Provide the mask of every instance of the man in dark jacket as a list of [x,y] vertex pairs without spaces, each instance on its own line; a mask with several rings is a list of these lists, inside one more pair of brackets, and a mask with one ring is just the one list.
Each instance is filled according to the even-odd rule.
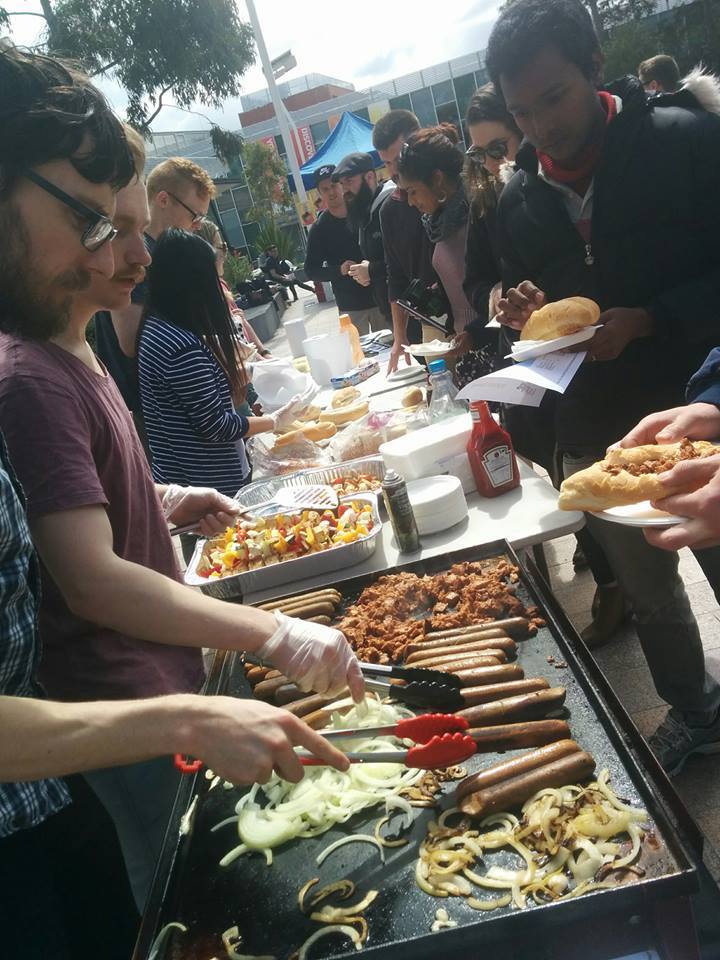
[[[401,347],[422,341],[422,329],[419,321],[406,313],[397,303],[413,280],[419,279],[429,286],[438,280],[432,266],[433,246],[423,225],[420,212],[408,204],[406,192],[398,186],[381,209],[380,220],[387,272],[388,293],[392,317],[394,340],[387,372],[396,370],[401,357],[404,353],[409,364],[410,358]],[[397,163],[402,147],[409,137],[421,128],[416,116],[408,110],[390,110],[375,125],[373,132],[373,144],[393,180],[397,179]]]
[[349,267],[347,272],[359,285],[372,287],[376,304],[383,316],[383,327],[390,327],[392,323],[387,284],[387,277],[380,219],[381,208],[395,189],[395,184],[391,181],[379,185],[372,156],[366,153],[351,153],[342,160],[333,173],[333,180],[341,185],[348,213],[348,225],[352,231],[356,232],[363,260]]
[[340,313],[348,313],[361,335],[384,326],[384,319],[376,304],[372,289],[357,283],[348,273],[349,268],[363,260],[356,234],[351,233],[347,226],[347,212],[340,185],[332,180],[332,175],[336,168],[333,164],[324,164],[315,171],[316,188],[324,202],[324,210],[310,228],[305,260],[305,273],[312,280],[330,282]]
[[[720,278],[720,249],[715,241],[720,212],[717,172],[720,162],[720,118],[703,110],[689,91],[648,101],[640,84],[630,77],[599,90],[602,56],[589,14],[579,0],[516,0],[497,21],[488,45],[486,67],[526,139],[516,160],[519,169],[500,197],[498,216],[505,297],[499,303],[498,320],[520,330],[533,310],[546,302],[577,294],[591,297],[601,305],[601,329],[584,345],[588,357],[564,395],[557,399],[552,419],[557,449],[566,476],[601,458],[606,448],[649,411],[681,403],[685,383],[718,338],[716,292]],[[698,628],[678,572],[678,555],[651,549],[640,531],[588,517],[588,525],[603,547],[632,606],[638,632],[658,693],[673,707],[649,742],[668,772],[677,772],[691,753],[720,750],[720,685],[707,674]],[[523,417],[543,416],[525,409]]]

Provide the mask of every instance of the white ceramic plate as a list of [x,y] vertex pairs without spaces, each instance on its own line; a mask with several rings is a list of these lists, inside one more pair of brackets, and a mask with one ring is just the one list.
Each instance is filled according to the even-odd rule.
[[514,350],[505,357],[519,362],[536,358],[552,352],[559,351],[592,338],[598,326],[591,326],[566,336],[547,341],[517,341]]
[[399,366],[397,370],[387,376],[388,382],[404,382],[416,378],[420,379],[420,375],[424,373],[424,368],[419,365],[405,365],[404,361],[401,361],[403,365]]
[[413,356],[432,357],[440,357],[449,352],[454,347],[452,343],[434,340],[429,342],[420,344],[410,344],[408,350]]
[[684,522],[685,518],[680,517],[663,512],[652,507],[649,501],[644,501],[639,503],[611,508],[604,511],[595,512],[592,514],[600,519],[632,527],[668,527]]

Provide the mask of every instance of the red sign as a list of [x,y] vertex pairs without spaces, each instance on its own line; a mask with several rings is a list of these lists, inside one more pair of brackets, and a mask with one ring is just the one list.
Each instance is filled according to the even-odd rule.
[[300,141],[300,145],[304,156],[304,160],[310,159],[315,153],[315,145],[309,125],[304,125],[297,128]]

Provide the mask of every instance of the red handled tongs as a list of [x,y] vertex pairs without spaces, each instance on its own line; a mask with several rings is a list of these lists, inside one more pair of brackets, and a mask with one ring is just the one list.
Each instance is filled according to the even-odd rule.
[[[329,740],[364,739],[385,735],[412,740],[419,745],[403,750],[375,751],[364,753],[349,752],[345,755],[353,763],[377,763],[382,762],[401,763],[410,768],[423,769],[442,769],[464,761],[474,754],[477,748],[473,739],[461,732],[468,729],[467,719],[457,716],[441,714],[426,714],[405,719],[393,724],[375,727],[320,731],[320,735]],[[296,751],[302,763],[309,766],[326,765],[307,751]]]

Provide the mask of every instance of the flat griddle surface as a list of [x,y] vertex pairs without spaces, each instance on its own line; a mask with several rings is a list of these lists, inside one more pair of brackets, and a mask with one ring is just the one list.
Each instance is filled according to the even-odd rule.
[[[646,877],[612,890],[604,890],[559,903],[528,907],[521,912],[508,906],[488,913],[473,910],[460,898],[437,899],[422,892],[415,883],[414,868],[427,823],[438,811],[418,809],[407,847],[386,848],[386,864],[381,864],[376,847],[366,844],[350,844],[331,854],[320,869],[315,864],[316,855],[333,841],[351,833],[371,833],[384,811],[384,805],[365,811],[319,837],[293,841],[274,851],[274,865],[267,867],[263,855],[242,856],[224,870],[217,863],[239,840],[232,824],[210,834],[210,827],[231,815],[243,790],[210,790],[202,773],[181,791],[176,814],[184,812],[191,794],[200,794],[191,833],[178,843],[176,823],[172,823],[135,957],[144,960],[153,935],[167,922],[178,919],[190,927],[188,935],[173,936],[165,956],[174,960],[207,960],[225,957],[219,934],[236,923],[245,937],[240,953],[288,957],[320,925],[303,916],[297,905],[297,892],[308,879],[319,876],[321,885],[349,876],[358,886],[349,903],[356,902],[371,888],[381,893],[365,913],[370,933],[363,954],[381,957],[434,956],[513,938],[521,931],[536,932],[620,911],[625,917],[655,899],[687,893],[694,887],[694,869],[658,798],[594,686],[577,662],[567,625],[554,619],[546,587],[529,572],[505,543],[499,543],[413,564],[401,568],[418,574],[443,572],[454,562],[507,557],[521,568],[518,596],[528,605],[538,604],[549,623],[529,640],[518,641],[518,661],[528,677],[540,676],[567,689],[566,711],[573,738],[595,757],[598,771],[609,767],[612,787],[623,800],[650,810],[655,835],[642,851]],[[215,669],[210,692],[247,696],[250,692],[239,656],[228,655]],[[328,937],[312,949],[312,959],[356,954],[349,939]],[[347,606],[376,576],[344,581],[338,585]],[[434,934],[429,933],[437,908],[444,907],[459,927]],[[477,755],[463,765],[473,773],[499,760],[499,754]],[[501,850],[488,857],[487,863],[516,867],[519,859]],[[451,806],[452,783],[444,785],[442,807]],[[559,670],[548,658],[568,664]]]

